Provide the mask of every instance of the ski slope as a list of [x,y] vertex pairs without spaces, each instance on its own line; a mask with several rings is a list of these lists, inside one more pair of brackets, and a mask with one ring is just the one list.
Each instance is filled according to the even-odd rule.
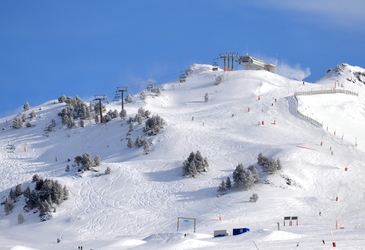
[[[146,90],[147,98],[143,100],[137,95],[133,96],[133,102],[125,105],[128,115],[134,117],[140,106],[162,117],[166,123],[162,133],[148,138],[152,152],[144,156],[142,148],[127,148],[129,125],[119,117],[106,124],[97,124],[92,120],[86,122],[85,128],[66,129],[57,114],[66,105],[53,100],[34,108],[38,116],[32,120],[33,128],[10,129],[12,117],[1,118],[0,151],[0,197],[3,202],[11,189],[21,182],[24,190],[29,184],[35,172],[42,177],[56,179],[70,189],[70,198],[58,208],[50,221],[40,222],[37,214],[22,212],[23,200],[19,201],[10,215],[0,212],[0,249],[76,249],[79,245],[86,249],[296,249],[298,242],[301,249],[330,249],[335,241],[338,249],[364,249],[365,215],[364,179],[365,135],[362,129],[364,110],[363,88],[361,84],[346,81],[352,69],[341,77],[330,75],[313,84],[295,81],[264,71],[211,71],[211,66],[194,64],[185,82],[170,82],[162,85],[162,95],[157,97]],[[258,167],[261,181],[248,191],[231,191],[221,197],[217,192],[220,182],[230,177],[238,164],[257,166],[257,157],[260,152],[267,157],[280,159],[284,169],[272,175],[267,175]],[[294,92],[327,89],[331,89],[335,81],[346,82],[346,86],[359,93],[359,97],[342,94],[298,96],[298,111],[323,123],[322,129],[296,116],[296,103],[292,101]],[[209,160],[209,171],[194,178],[182,177],[182,164],[191,152],[198,150]],[[87,152],[101,157],[103,163],[95,170],[80,174],[72,166],[70,172],[65,172],[65,167],[72,164],[68,160]],[[214,238],[212,231],[245,227],[252,231],[243,235]],[[283,226],[283,216],[299,216],[299,226]],[[180,223],[180,231],[176,230],[178,217],[196,218],[197,226],[195,234],[192,221]],[[136,125],[131,134],[134,140],[143,133],[143,125]],[[43,131],[53,118],[57,124],[53,133]],[[120,101],[106,104],[107,110],[121,109]],[[215,77],[225,74],[225,82],[215,86]],[[18,213],[23,213],[26,221],[19,225],[17,219]],[[254,192],[260,197],[256,203],[248,202]],[[113,170],[110,175],[103,174],[108,166]],[[211,101],[204,103],[204,96],[208,92]],[[8,153],[9,144],[13,153]]]

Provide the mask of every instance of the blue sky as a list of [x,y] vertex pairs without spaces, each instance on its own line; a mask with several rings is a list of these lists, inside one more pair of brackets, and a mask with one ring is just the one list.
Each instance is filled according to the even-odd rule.
[[[308,0],[304,1],[274,0],[249,1],[243,0],[181,0],[177,1],[157,0],[136,0],[76,1],[72,0],[54,1],[31,1],[9,0],[0,2],[0,116],[16,114],[27,100],[31,106],[36,106],[50,100],[57,99],[60,95],[73,96],[78,95],[85,100],[95,95],[104,94],[113,101],[116,88],[120,86],[128,86],[132,94],[144,89],[151,80],[156,85],[174,80],[192,63],[211,64],[220,53],[229,52],[236,52],[242,55],[249,54],[280,65],[284,65],[286,70],[302,71],[311,74],[304,80],[313,82],[326,72],[328,68],[332,68],[341,63],[346,63],[365,68],[365,13],[365,0]],[[245,69],[236,65],[237,70]]]

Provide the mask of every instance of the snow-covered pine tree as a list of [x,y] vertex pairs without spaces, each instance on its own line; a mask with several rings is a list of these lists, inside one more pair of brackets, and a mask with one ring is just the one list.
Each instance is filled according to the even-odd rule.
[[258,195],[256,193],[252,193],[254,194],[250,197],[250,202],[256,202],[258,199]]
[[149,154],[151,152],[149,143],[147,139],[145,138],[144,137],[143,143],[144,149],[143,153],[145,154]]
[[19,129],[23,127],[23,122],[21,118],[17,117],[16,116],[13,120],[13,124],[12,127],[16,129]]
[[19,185],[16,185],[15,190],[15,196],[18,197],[21,195],[22,195],[22,189],[21,184],[17,184]]
[[260,179],[257,168],[255,166],[251,165],[247,168],[250,172],[251,172],[253,177],[254,177],[255,181],[254,182],[256,183],[260,181]]
[[204,99],[206,103],[209,102],[210,98],[209,94],[207,93],[206,92]]
[[84,153],[82,157],[82,161],[81,163],[83,166],[85,170],[89,170],[96,165],[95,164],[95,163],[91,156],[92,155],[88,153]]
[[21,118],[24,123],[27,119],[27,117],[25,113],[23,113],[22,116],[22,118]]
[[140,135],[139,135],[136,140],[135,143],[136,146],[139,147],[143,146],[143,141]]
[[13,200],[9,197],[8,196],[5,200],[4,209],[6,215],[10,214],[12,211],[14,207]]
[[69,196],[69,192],[66,186],[67,185],[64,185],[62,190],[63,194],[62,198],[63,196],[63,200],[67,200]]
[[67,98],[66,97],[65,95],[61,95],[58,99],[59,102],[61,103],[65,102]]
[[136,114],[135,119],[135,120],[139,125],[142,124],[143,118],[141,114]]
[[25,220],[23,215],[21,214],[19,214],[18,217],[18,224],[22,224]]
[[252,174],[249,170],[246,170],[242,164],[239,164],[233,173],[233,178],[235,185],[235,187],[239,190],[249,190],[253,185],[255,180]]
[[225,184],[226,182],[226,189],[229,190],[232,188],[232,185],[230,177],[227,177]]
[[134,125],[132,121],[129,125],[129,132],[135,131],[134,130]]
[[227,189],[226,188],[226,182],[223,180],[222,180],[219,186],[217,191],[222,195],[226,194]]
[[119,114],[122,120],[126,120],[127,118],[127,111],[123,109],[124,110],[121,110],[120,114]]
[[35,118],[36,117],[36,113],[33,109],[32,112],[30,114],[30,118]]
[[125,102],[128,103],[132,102],[132,97],[129,93],[125,99]]
[[144,91],[143,90],[140,94],[141,99],[146,99],[147,97]]
[[26,111],[30,109],[30,106],[28,102],[26,102],[23,106],[24,111]]
[[107,175],[111,174],[111,170],[110,167],[107,167],[105,171],[106,176]]
[[95,166],[100,166],[101,162],[101,159],[99,155],[96,155],[94,159]]
[[134,144],[132,136],[131,135],[128,139],[128,141],[127,145],[129,148],[133,148],[134,146]]

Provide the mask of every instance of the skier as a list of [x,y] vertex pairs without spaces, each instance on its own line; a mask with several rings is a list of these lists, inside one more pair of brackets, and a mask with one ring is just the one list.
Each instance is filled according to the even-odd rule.
[[299,247],[299,241],[296,246],[297,247]]
[[326,241],[322,240],[322,243],[325,244],[325,242]]

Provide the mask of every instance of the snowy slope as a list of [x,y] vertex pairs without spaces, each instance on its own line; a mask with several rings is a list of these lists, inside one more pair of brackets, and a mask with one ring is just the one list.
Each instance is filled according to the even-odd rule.
[[[359,97],[342,94],[299,96],[299,111],[324,123],[323,129],[316,127],[295,115],[294,92],[326,89],[333,88],[334,82],[342,84],[343,78],[334,75],[323,77],[315,84],[298,82],[264,71],[212,72],[209,65],[192,65],[185,83],[175,82],[164,84],[161,96],[157,97],[150,92],[144,101],[137,95],[133,97],[133,102],[125,105],[128,115],[134,117],[140,106],[165,119],[166,124],[161,134],[148,138],[152,151],[150,155],[144,155],[141,148],[127,148],[128,124],[118,118],[106,124],[96,124],[92,121],[87,122],[85,128],[65,129],[57,115],[65,105],[54,100],[34,108],[38,115],[32,122],[37,126],[30,128],[10,129],[12,116],[0,119],[1,130],[0,143],[0,172],[3,179],[0,183],[0,197],[3,201],[11,188],[20,182],[26,188],[35,172],[43,177],[55,179],[68,186],[71,192],[70,199],[59,207],[51,220],[40,223],[37,215],[23,213],[26,220],[22,225],[17,225],[17,215],[22,212],[22,201],[15,204],[14,212],[7,216],[1,210],[0,219],[0,249],[75,249],[81,245],[86,249],[236,249],[257,249],[253,242],[261,249],[294,249],[298,241],[303,249],[328,249],[332,241],[331,230],[339,247],[343,249],[360,249],[364,242],[364,174],[362,170],[364,161],[365,139],[361,127],[364,117],[363,86],[355,82],[346,82],[346,88],[359,92]],[[217,189],[220,182],[230,176],[240,162],[246,167],[251,164],[257,165],[257,155],[261,152],[269,158],[280,158],[284,169],[273,175],[267,175],[260,170],[261,182],[245,193],[232,191],[225,195],[217,197]],[[207,158],[210,165],[209,171],[194,178],[182,178],[182,163],[190,153],[198,150]],[[94,155],[100,155],[103,162],[96,172],[86,172],[80,176],[73,167],[69,173],[65,172],[67,160],[87,152]],[[213,230],[240,228],[250,228],[251,232],[238,236],[213,238]],[[193,233],[193,222],[181,222],[180,232],[175,232],[178,216],[197,218],[197,231]],[[283,226],[283,216],[299,216],[299,226]],[[54,118],[59,126],[47,136],[44,130]],[[143,134],[143,125],[136,125],[132,135],[134,139]],[[225,74],[225,81],[219,85],[214,84],[216,76]],[[120,110],[120,103],[106,104],[108,110]],[[252,193],[257,193],[260,199],[255,203],[247,202]],[[108,167],[112,168],[112,175],[99,175]],[[204,96],[208,92],[211,101],[204,103]],[[345,229],[335,230],[336,221]],[[13,153],[8,153],[8,144],[14,147]]]

